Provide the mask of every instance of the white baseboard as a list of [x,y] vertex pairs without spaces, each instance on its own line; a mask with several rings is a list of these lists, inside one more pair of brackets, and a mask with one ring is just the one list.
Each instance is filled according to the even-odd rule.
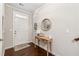
[[6,50],[7,49],[13,48],[13,46],[11,46],[3,48]]
[[14,50],[15,48],[15,52],[16,51],[29,47],[31,46],[27,43],[23,43],[25,44],[22,44],[15,46]]

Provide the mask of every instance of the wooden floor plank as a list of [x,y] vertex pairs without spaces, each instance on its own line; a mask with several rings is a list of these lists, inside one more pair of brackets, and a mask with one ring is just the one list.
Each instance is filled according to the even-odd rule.
[[[29,43],[31,46],[18,51],[14,51],[14,49],[13,48],[9,49],[8,48],[5,52],[5,56],[46,56],[47,54],[45,50],[37,46],[35,47],[33,43]],[[49,56],[55,56],[53,55],[49,53]]]

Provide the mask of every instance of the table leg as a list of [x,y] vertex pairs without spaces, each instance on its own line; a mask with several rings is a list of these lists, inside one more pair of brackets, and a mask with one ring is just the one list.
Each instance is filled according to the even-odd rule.
[[49,50],[48,52],[49,48],[48,50],[49,46],[49,42],[47,42],[47,56],[49,56]]
[[50,52],[52,52],[52,40],[50,43]]
[[35,45],[34,45],[36,49],[36,37],[35,39]]
[[41,40],[38,40],[38,47],[39,45],[39,41]]

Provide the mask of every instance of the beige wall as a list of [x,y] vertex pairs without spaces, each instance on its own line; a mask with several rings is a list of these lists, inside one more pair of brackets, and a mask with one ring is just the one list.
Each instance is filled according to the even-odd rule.
[[13,30],[13,24],[12,26],[13,22],[13,18],[12,20],[13,16],[12,15],[13,11],[12,13],[12,8],[9,7],[5,5],[5,17],[3,18],[5,18],[3,22],[3,27],[4,29],[3,30],[4,34],[3,35],[4,41],[5,49],[10,48],[13,46],[13,35],[12,32],[13,34],[12,28]]
[[0,2],[0,39],[2,39],[2,4]]

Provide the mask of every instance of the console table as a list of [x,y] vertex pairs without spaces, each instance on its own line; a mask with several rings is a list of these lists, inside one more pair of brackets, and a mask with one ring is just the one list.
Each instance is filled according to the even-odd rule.
[[50,37],[44,36],[35,36],[35,44],[37,39],[38,47],[39,45],[40,40],[45,41],[46,41],[47,45],[47,57],[49,54],[49,48],[51,53],[52,51],[52,47],[51,49],[52,45],[52,39],[48,38]]

